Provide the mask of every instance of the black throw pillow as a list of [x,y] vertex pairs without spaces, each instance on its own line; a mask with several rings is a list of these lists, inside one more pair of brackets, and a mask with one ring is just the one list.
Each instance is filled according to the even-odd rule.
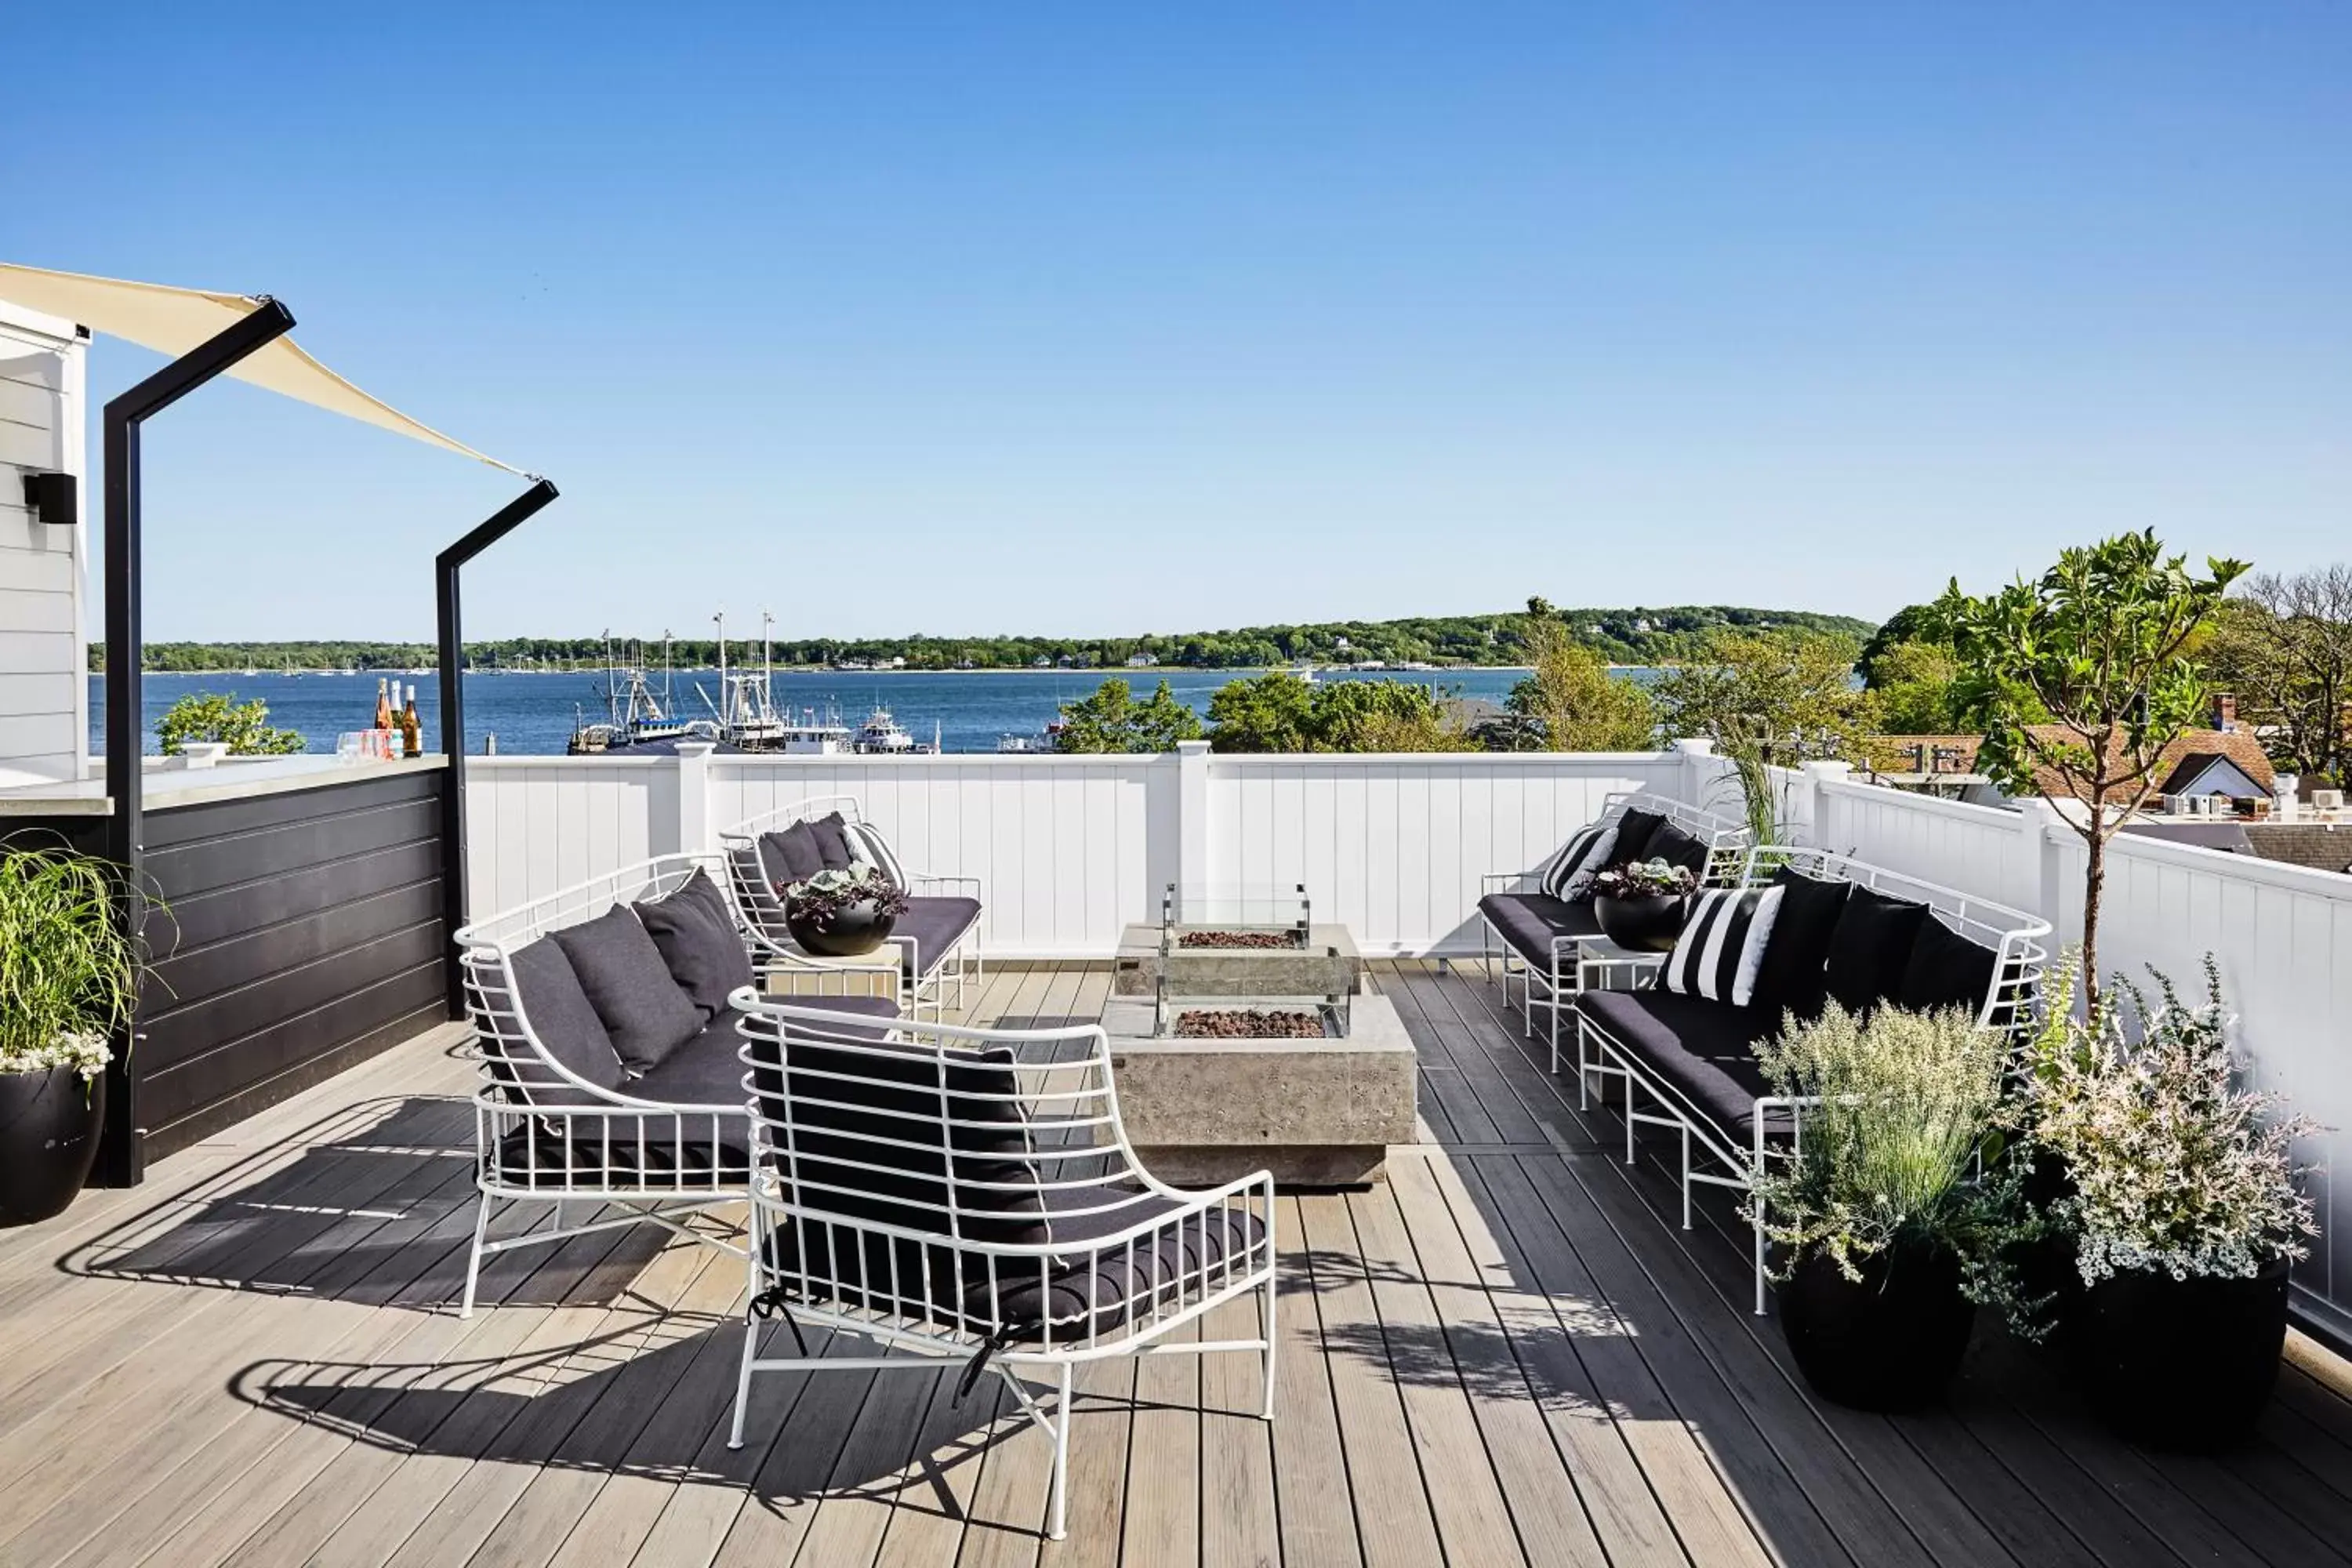
[[1850,892],[1831,939],[1823,976],[1827,994],[1850,1012],[1858,1014],[1892,996],[1902,980],[1920,923],[1929,913],[1925,904],[1885,895],[1857,885]]
[[729,994],[739,987],[756,984],[754,971],[742,942],[726,915],[723,897],[698,867],[685,884],[663,899],[636,904],[636,912],[658,951],[671,977],[708,1021],[727,1009]]
[[828,869],[847,869],[857,858],[846,837],[846,823],[838,811],[808,822],[812,839],[815,843],[823,868]]
[[567,957],[597,1016],[602,1020],[622,1065],[636,1074],[649,1070],[703,1028],[707,1017],[671,975],[660,950],[632,908],[619,905],[595,920],[552,932],[552,938]]
[[[1709,853],[1706,844],[1673,823],[1661,820],[1644,847],[1643,859],[1663,861],[1688,868],[1703,883],[1707,876]],[[1612,854],[1612,860],[1624,858]]]
[[1771,930],[1757,979],[1754,1005],[1778,1022],[1785,1012],[1794,1012],[1800,1020],[1809,1022],[1821,1016],[1825,992],[1824,970],[1832,939],[1853,884],[1808,877],[1783,866],[1771,879],[1785,891]]
[[1620,816],[1617,837],[1611,852],[1612,865],[1644,861],[1651,858],[1649,851],[1654,834],[1667,820],[1663,815],[1637,807],[1629,807]]
[[[626,1077],[605,1026],[593,1006],[563,950],[550,938],[542,938],[509,953],[508,962],[524,1021],[549,1054],[566,1069],[601,1089],[618,1089]],[[483,1048],[522,1059],[519,1068],[492,1061],[499,1077],[520,1087],[528,1101],[549,1106],[605,1103],[560,1079],[529,1058],[529,1047],[512,1037],[516,1032],[507,1000],[493,990],[486,990],[486,1000],[498,1019],[499,1041],[486,1041]]]
[[1892,998],[1897,1005],[1918,1012],[1960,1005],[1973,1015],[1982,1012],[1994,979],[1999,954],[1960,934],[1932,915],[1921,923]]
[[781,887],[804,881],[826,868],[814,826],[803,821],[792,824],[783,830],[762,835],[760,840],[762,862],[772,885]]

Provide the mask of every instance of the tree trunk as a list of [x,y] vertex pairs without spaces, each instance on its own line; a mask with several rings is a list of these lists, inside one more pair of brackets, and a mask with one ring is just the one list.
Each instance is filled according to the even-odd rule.
[[2081,957],[2084,995],[2089,1014],[2095,1015],[2100,996],[2097,941],[2099,918],[2105,871],[2105,854],[2106,838],[2095,823],[2094,831],[2088,836]]

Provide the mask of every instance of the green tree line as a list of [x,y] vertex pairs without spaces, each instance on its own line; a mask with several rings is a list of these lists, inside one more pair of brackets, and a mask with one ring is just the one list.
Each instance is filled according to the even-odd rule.
[[[1473,616],[1253,626],[1223,630],[1106,637],[957,637],[780,638],[773,645],[778,663],[793,666],[904,661],[916,669],[1055,668],[1118,668],[1139,656],[1163,667],[1242,669],[1295,663],[1422,662],[1444,666],[1519,665],[1530,662],[1529,639],[1538,626],[1554,627],[1608,663],[1662,666],[1703,658],[1711,637],[1724,631],[1801,631],[1860,638],[1874,630],[1870,622],[1811,612],[1719,605],[1559,609],[1537,598],[1524,610]],[[153,642],[145,648],[146,668],[163,672],[293,668],[375,670],[432,667],[438,657],[430,644],[320,639],[256,642]],[[467,643],[468,668],[594,668],[604,661],[608,642],[601,637],[522,637]],[[670,655],[681,667],[715,664],[717,642],[708,637],[676,639]],[[610,645],[632,661],[661,662],[661,643],[632,641]],[[730,638],[730,658],[740,659],[758,644]],[[91,645],[89,668],[103,670],[103,644]]]

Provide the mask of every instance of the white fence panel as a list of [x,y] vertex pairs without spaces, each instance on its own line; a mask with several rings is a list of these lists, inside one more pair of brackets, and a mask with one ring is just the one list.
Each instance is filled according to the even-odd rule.
[[1125,923],[1156,917],[1159,888],[1176,875],[1172,816],[1154,812],[1154,793],[1175,793],[1174,759],[1119,756],[1047,758],[951,756],[898,758],[710,758],[708,763],[708,819],[711,833],[810,796],[846,793],[887,836],[911,870],[980,879],[986,906],[982,938],[984,947],[1027,955],[1108,954]]
[[677,773],[675,763],[665,759],[582,758],[527,759],[470,758],[467,764],[468,895],[470,910],[482,915],[524,903],[630,863],[677,850]]
[[2019,813],[1850,782],[1823,781],[1815,802],[1815,819],[1809,826],[1811,843],[1940,885],[1964,889],[2000,903],[2033,910],[2040,899],[2039,850]]
[[1688,766],[1681,754],[1501,754],[1374,755],[1211,755],[1208,759],[1206,877],[1213,885],[1306,887],[1317,919],[1346,923],[1367,952],[1475,951],[1475,906],[1485,873],[1530,869],[1599,813],[1610,794],[1647,790],[1681,799]]

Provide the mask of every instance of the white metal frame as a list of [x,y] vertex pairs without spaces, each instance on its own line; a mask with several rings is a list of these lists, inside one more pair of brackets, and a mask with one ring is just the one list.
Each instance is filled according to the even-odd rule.
[[[709,858],[681,853],[626,867],[470,924],[453,934],[460,948],[465,995],[484,1070],[484,1085],[474,1096],[479,1204],[460,1315],[472,1316],[482,1259],[493,1254],[629,1225],[652,1223],[736,1257],[744,1256],[732,1221],[712,1229],[709,1210],[748,1196],[749,1168],[718,1159],[719,1151],[751,1149],[747,1104],[682,1105],[648,1100],[591,1084],[563,1066],[535,1033],[514,982],[511,953],[551,931],[594,918],[621,903],[661,898],[685,883]],[[557,1226],[494,1239],[487,1235],[493,1212],[532,1201],[556,1206]],[[671,1152],[690,1146],[712,1152],[705,1170],[655,1169]],[[572,1204],[621,1208],[623,1215],[565,1226]],[[501,1155],[505,1140],[518,1132],[526,1155],[519,1174]],[[544,1105],[530,1100],[531,1089],[561,1090],[585,1104]]]
[[[1516,973],[1520,976],[1523,1036],[1533,1037],[1535,1011],[1541,1006],[1547,1014],[1550,1070],[1559,1071],[1561,1014],[1572,1005],[1588,960],[1584,945],[1591,938],[1557,935],[1550,940],[1548,963],[1538,968],[1517,952],[1485,915],[1483,898],[1499,893],[1538,893],[1542,874],[1554,857],[1549,856],[1534,870],[1487,874],[1481,879],[1481,957],[1485,973],[1495,975],[1497,952],[1506,1005],[1509,1005],[1510,978]],[[1612,825],[1635,807],[1656,813],[1701,841],[1708,849],[1702,886],[1735,885],[1743,875],[1754,832],[1740,820],[1649,792],[1628,792],[1608,795],[1594,825]],[[1539,984],[1545,994],[1539,1001],[1534,993]]]
[[[1108,1036],[1097,1026],[1004,1031],[908,1020],[894,1025],[739,994],[754,1142],[750,1296],[730,1447],[741,1447],[751,1377],[759,1372],[938,1371],[943,1361],[963,1363],[965,1387],[992,1371],[1055,1447],[1048,1536],[1065,1537],[1069,1415],[1076,1365],[1124,1354],[1252,1352],[1263,1357],[1265,1419],[1273,1419],[1276,1336],[1274,1184],[1264,1171],[1203,1192],[1177,1189],[1153,1177],[1138,1161],[1119,1115]],[[893,1150],[941,1151],[961,1128],[1003,1128],[1003,1096],[956,1084],[952,1070],[994,1047],[1012,1051],[1035,1180],[979,1184],[942,1172],[943,1205],[889,1200],[924,1217],[903,1226],[825,1205],[828,1195],[852,1190],[824,1183],[826,1173],[906,1170]],[[1105,1324],[1100,1304],[1065,1321],[1046,1320],[1037,1339],[1005,1341],[1004,1325],[936,1303],[943,1288],[959,1302],[994,1303],[1004,1288],[1094,1269],[1106,1261],[1127,1264],[1117,1322]],[[967,1231],[988,1221],[1034,1221],[1047,1191],[1094,1194],[1115,1182],[1122,1199],[1085,1208],[1065,1199],[1060,1215],[1109,1214],[1145,1194],[1178,1205],[1094,1240],[1028,1243],[977,1239]],[[803,1121],[812,1108],[871,1103],[870,1088],[928,1097],[937,1083],[937,1114],[898,1111],[904,1137],[845,1132],[838,1121]],[[840,1269],[782,1268],[772,1237],[799,1221],[824,1237],[828,1263],[854,1248],[860,1258],[888,1255],[887,1279],[839,1279]],[[1180,1249],[1183,1228],[1231,1224],[1234,1215],[1255,1217],[1261,1228],[1244,1249],[1225,1245],[1213,1262],[1205,1247],[1172,1270],[1156,1262],[1163,1238]],[[1255,1339],[1171,1341],[1171,1334],[1223,1304],[1256,1293],[1261,1331]],[[886,1354],[812,1356],[800,1331],[809,1324],[877,1342]],[[761,1356],[756,1340],[762,1304],[786,1318],[801,1355]],[[758,1083],[761,1059],[793,1072],[789,1096]],[[859,1058],[890,1058],[892,1077],[869,1079],[856,1071]],[[1003,1192],[1003,1208],[982,1209],[957,1194]],[[1027,1368],[1051,1378],[1051,1392],[1033,1393],[1017,1373]],[[902,1256],[920,1257],[917,1279],[902,1279]],[[1139,1285],[1134,1261],[1145,1256],[1156,1264]],[[803,1155],[803,1135],[832,1152]],[[945,1280],[934,1276],[935,1257],[955,1271]],[[908,1068],[931,1079],[910,1087]]]
[[[893,934],[886,945],[904,958],[898,965],[809,954],[793,942],[785,925],[783,903],[761,873],[753,876],[746,867],[761,868],[758,841],[765,834],[838,811],[845,820],[877,836],[880,830],[864,817],[857,797],[850,793],[809,796],[739,822],[719,833],[727,886],[755,955],[769,970],[788,975],[837,973],[858,978],[868,988],[889,983],[890,994],[909,1017],[920,1017],[927,1007],[935,1021],[942,1019],[947,1005],[962,1006],[968,984],[984,984],[985,970],[977,921],[943,952],[925,956],[912,935]],[[979,879],[905,870],[908,896],[961,896],[983,901]]]
[[[1708,1116],[1642,1063],[1641,1058],[1579,1009],[1575,1019],[1580,1100],[1589,1104],[1589,1084],[1613,1076],[1624,1082],[1625,1162],[1635,1163],[1637,1123],[1675,1131],[1680,1141],[1682,1227],[1691,1228],[1693,1187],[1700,1184],[1749,1193],[1768,1157],[1792,1158],[1801,1148],[1803,1112],[1819,1100],[1769,1095],[1755,1100],[1748,1147],[1736,1147]],[[1830,851],[1807,847],[1760,846],[1749,850],[1740,884],[1759,886],[1783,866],[1813,878],[1848,881],[1885,894],[1925,904],[1951,929],[1996,952],[1994,977],[1978,1016],[1978,1026],[2012,1037],[2031,1023],[2046,959],[2051,925],[2034,914]],[[1767,1312],[1768,1248],[1761,1199],[1750,1203],[1757,1316]],[[1595,960],[1586,967],[1618,966],[1638,989],[1659,983],[1665,954],[1635,959]],[[1694,1151],[1722,1167],[1718,1172],[1694,1163]],[[1641,1107],[1643,1093],[1655,1104],[1654,1110]]]

